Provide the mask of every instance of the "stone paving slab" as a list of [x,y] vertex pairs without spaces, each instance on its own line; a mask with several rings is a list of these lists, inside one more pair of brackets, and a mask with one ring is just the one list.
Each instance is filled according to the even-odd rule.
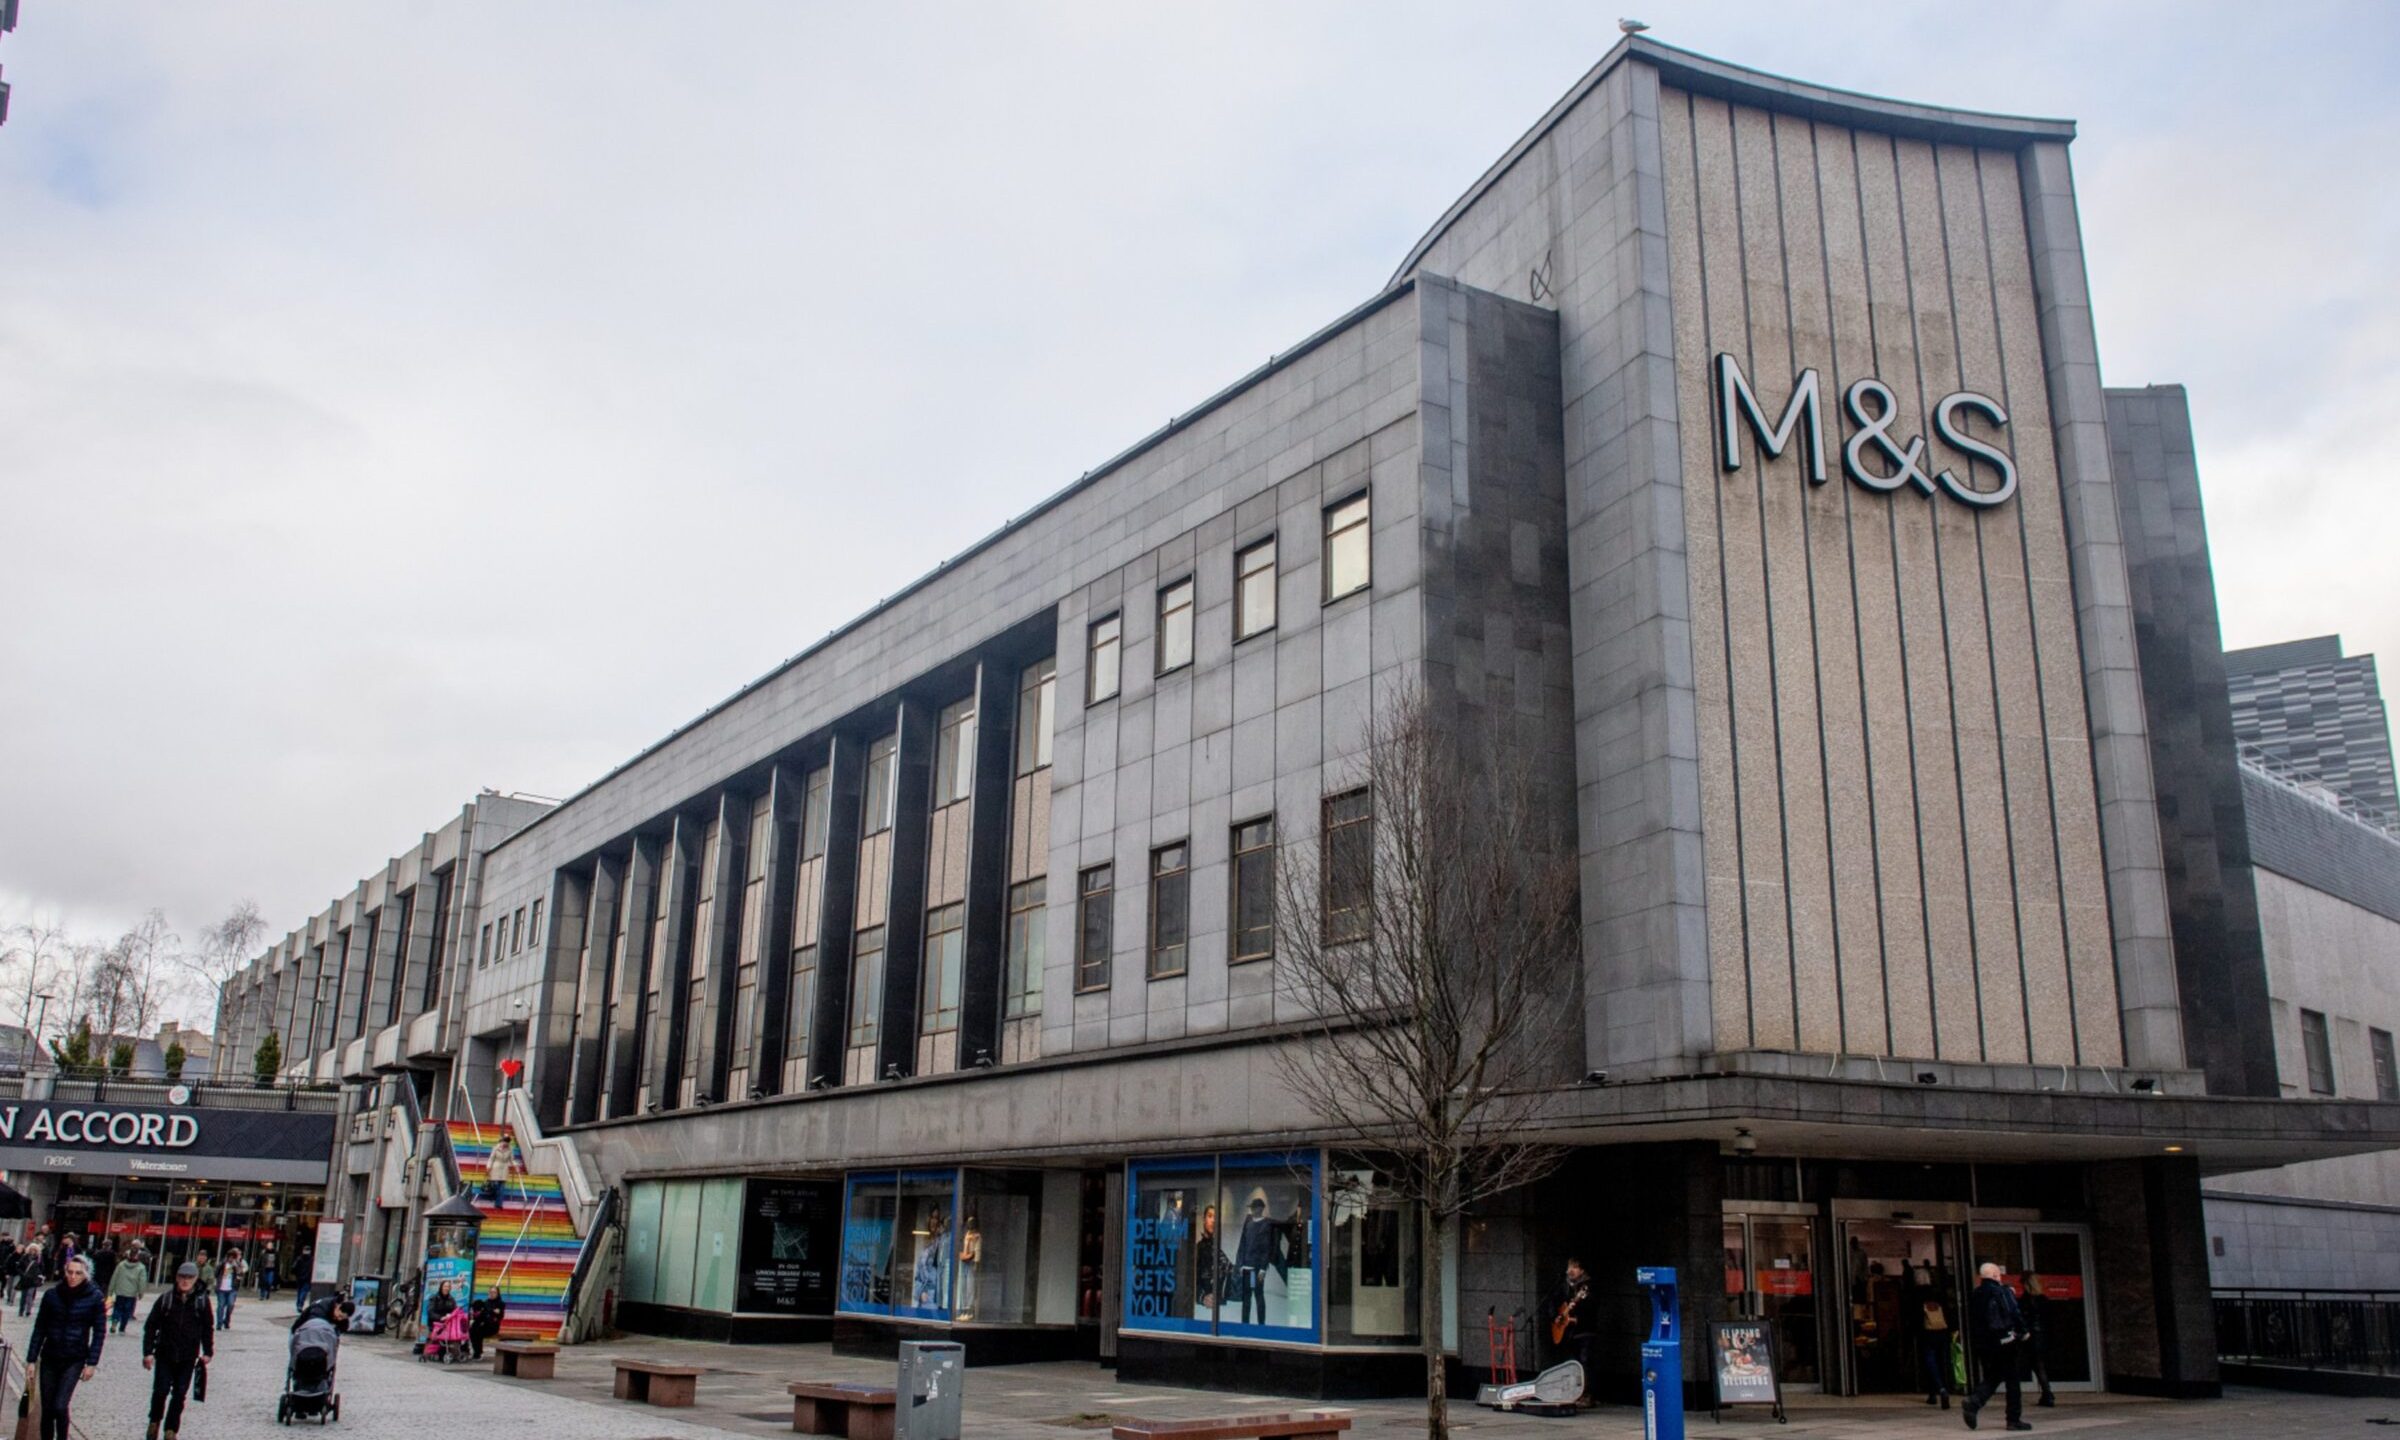
[[[431,1436],[589,1437],[593,1440],[721,1440],[725,1435],[790,1436],[787,1381],[805,1377],[890,1383],[891,1362],[833,1355],[828,1345],[738,1346],[631,1338],[564,1349],[554,1382],[499,1380],[482,1366],[442,1367],[419,1364],[397,1340],[352,1336],[343,1346],[339,1378],[345,1415],[325,1431],[332,1440],[425,1440]],[[1349,1413],[1360,1440],[1394,1440],[1422,1432],[1422,1404],[1406,1400],[1322,1403],[1117,1382],[1091,1363],[1056,1363],[969,1370],[966,1435],[973,1440],[1067,1440],[1104,1434],[1107,1416],[1174,1418],[1309,1408]],[[2383,1432],[2373,1421],[2400,1422],[2400,1400],[2347,1399],[2237,1389],[2221,1402],[2161,1402],[2114,1396],[2066,1395],[2057,1410],[2028,1410],[2037,1434],[2077,1435],[2096,1440],[2182,1440],[2198,1431],[2215,1437],[2369,1437]],[[186,1440],[260,1440],[294,1434],[273,1423],[288,1341],[289,1311],[247,1306],[221,1338],[210,1402],[188,1412]],[[1958,1416],[1904,1400],[1835,1400],[1797,1396],[1788,1427],[1759,1410],[1732,1411],[1720,1425],[1703,1412],[1688,1417],[1691,1435],[1729,1440],[1951,1440],[1967,1433]],[[112,1337],[97,1377],[78,1392],[77,1431],[90,1440],[138,1440],[149,1394],[136,1336]],[[1632,1407],[1608,1407],[1559,1420],[1501,1414],[1467,1405],[1453,1408],[1454,1426],[1466,1440],[1638,1440],[1641,1416]],[[704,1368],[697,1407],[674,1411],[617,1402],[608,1393],[616,1354]],[[31,1323],[8,1314],[0,1323],[13,1352],[20,1353]],[[1996,1409],[1982,1433],[2000,1433]]]

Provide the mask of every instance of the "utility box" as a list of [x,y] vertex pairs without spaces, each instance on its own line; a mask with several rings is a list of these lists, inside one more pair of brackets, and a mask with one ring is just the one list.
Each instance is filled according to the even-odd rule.
[[907,1341],[900,1343],[896,1391],[897,1413],[894,1440],[961,1440],[963,1402],[964,1346],[956,1342]]

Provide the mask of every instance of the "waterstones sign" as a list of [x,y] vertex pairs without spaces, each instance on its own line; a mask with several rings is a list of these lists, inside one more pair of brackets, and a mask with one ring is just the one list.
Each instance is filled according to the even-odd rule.
[[[1996,429],[2005,429],[2010,419],[2000,402],[1975,391],[1955,391],[1938,400],[1931,417],[1933,435],[1949,453],[1990,466],[1997,483],[1982,489],[1928,454],[1928,438],[1921,433],[1904,440],[1894,433],[1901,419],[1896,393],[1878,377],[1854,380],[1841,395],[1852,428],[1840,451],[1843,471],[1854,484],[1881,494],[1913,487],[1928,499],[1939,493],[1976,509],[1999,506],[2015,495],[2018,474],[2008,453],[1967,430],[1967,417],[1978,417]],[[1770,424],[1765,407],[1733,355],[1720,352],[1715,358],[1712,375],[1720,466],[1727,473],[1742,469],[1744,427],[1767,458],[1777,458],[1797,443],[1811,484],[1822,485],[1828,481],[1827,436],[1820,376],[1815,368],[1802,369],[1777,419]]]
[[333,1116],[323,1113],[41,1101],[0,1103],[0,1168],[24,1173],[59,1172],[122,1176],[154,1176],[322,1184],[328,1171],[334,1136]]

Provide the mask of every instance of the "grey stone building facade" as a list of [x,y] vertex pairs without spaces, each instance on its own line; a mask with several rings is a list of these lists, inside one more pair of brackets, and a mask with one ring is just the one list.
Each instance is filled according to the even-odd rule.
[[[2400,1144],[2400,1109],[2371,1099],[2280,1099],[2268,1037],[2200,991],[2265,981],[2219,867],[2188,863],[2222,828],[2165,834],[2164,747],[2220,744],[2161,726],[2117,419],[2101,386],[2063,123],[1940,110],[1804,86],[1632,38],[1608,55],[1438,221],[1378,294],[488,850],[471,924],[538,909],[549,919],[466,980],[458,1044],[523,1061],[522,1113],[624,1199],[617,1315],[636,1328],[874,1348],[928,1332],[964,1340],[972,1363],[1083,1354],[1118,1371],[1323,1394],[1412,1388],[1418,1290],[1436,1285],[1462,1381],[1493,1364],[1479,1317],[1536,1308],[1570,1254],[1599,1277],[1601,1388],[1628,1388],[1643,1316],[1634,1267],[1677,1266],[1689,1328],[1744,1314],[1769,1320],[1786,1384],[1849,1393],[1922,1389],[1912,1315],[1961,1288],[1985,1255],[2050,1289],[2059,1383],[2198,1394],[2215,1387],[2200,1176]],[[1277,1049],[1311,1042],[1256,901],[1280,854],[1378,821],[1355,791],[1369,717],[1403,691],[1455,726],[1501,717],[1574,815],[1582,882],[1581,952],[1555,985],[1581,1036],[1534,1128],[1570,1152],[1557,1175],[1470,1215],[1451,1254],[1422,1255],[1373,1155],[1280,1077]],[[330,1062],[343,1078],[387,1068],[370,1048]]]

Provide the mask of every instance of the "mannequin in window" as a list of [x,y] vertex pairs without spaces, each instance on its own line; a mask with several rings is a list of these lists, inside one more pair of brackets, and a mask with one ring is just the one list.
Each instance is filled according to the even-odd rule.
[[1288,1255],[1283,1244],[1283,1227],[1269,1218],[1264,1193],[1253,1193],[1241,1229],[1236,1250],[1234,1283],[1240,1307],[1241,1324],[1266,1324],[1264,1284],[1268,1268],[1288,1271]]
[[958,1276],[955,1317],[962,1320],[972,1318],[977,1302],[977,1276],[982,1244],[978,1218],[974,1212],[968,1212],[958,1247]]

